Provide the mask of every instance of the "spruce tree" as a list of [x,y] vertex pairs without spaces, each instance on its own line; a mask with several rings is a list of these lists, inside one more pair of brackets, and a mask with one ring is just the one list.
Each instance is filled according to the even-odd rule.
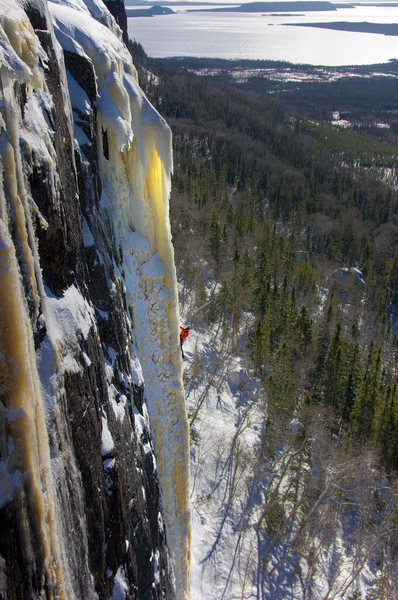
[[299,333],[299,338],[300,346],[301,350],[305,353],[308,347],[311,343],[313,338],[312,323],[308,315],[305,305],[303,305],[300,311],[297,321],[297,325]]
[[330,338],[330,330],[332,322],[333,312],[333,294],[332,294],[325,314],[323,317],[319,327],[315,345],[315,357],[312,375],[312,393],[314,397],[320,397],[324,363],[328,350]]
[[218,266],[220,262],[221,254],[222,238],[222,234],[217,213],[214,208],[212,215],[211,220],[208,226],[209,244],[211,254],[215,260]]
[[265,354],[266,338],[264,324],[262,319],[259,319],[256,324],[253,331],[251,342],[253,361],[254,371],[257,376],[262,372],[264,365]]
[[365,440],[371,440],[373,433],[374,422],[376,411],[378,410],[379,396],[378,381],[380,372],[381,360],[381,348],[375,356],[373,342],[369,351],[366,370],[351,414],[351,432],[355,437]]
[[344,386],[345,364],[345,350],[341,330],[341,324],[338,322],[331,338],[327,353],[324,361],[322,383],[322,398],[328,404],[334,407],[336,414],[341,415],[342,409],[344,402]]
[[381,444],[382,450],[388,467],[398,471],[398,391],[396,382],[394,385],[390,384],[386,387],[382,413],[380,416],[378,424],[379,425],[377,441]]
[[286,342],[283,341],[272,359],[272,371],[271,375],[266,382],[266,388],[269,394],[272,403],[280,416],[286,419],[292,416],[294,408],[294,388],[291,369],[291,365],[290,352]]
[[240,282],[241,286],[243,303],[249,308],[252,295],[254,282],[254,263],[247,250],[243,256],[242,261],[241,275]]
[[362,378],[362,357],[359,344],[356,340],[347,350],[346,369],[346,375],[344,389],[344,395],[341,414],[343,424],[348,424],[359,390]]

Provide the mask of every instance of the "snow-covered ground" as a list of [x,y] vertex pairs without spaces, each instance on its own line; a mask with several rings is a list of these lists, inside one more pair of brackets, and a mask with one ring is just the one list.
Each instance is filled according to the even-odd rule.
[[[247,508],[250,491],[252,465],[255,458],[255,443],[258,442],[262,419],[261,402],[261,384],[259,379],[250,377],[240,358],[230,354],[223,349],[221,328],[216,327],[209,329],[192,327],[191,332],[184,344],[184,369],[187,405],[191,427],[191,494],[192,516],[192,573],[191,600],[215,600],[240,598],[244,587],[253,588],[245,582],[250,571],[249,564],[255,558],[256,536]],[[188,324],[189,313],[183,317],[183,324]],[[245,593],[244,598],[254,597]]]
[[[181,308],[181,325],[192,327],[184,346],[184,381],[191,434],[191,485],[192,531],[191,600],[327,600],[342,600],[349,597],[365,598],[380,574],[377,567],[366,559],[366,543],[351,544],[355,531],[356,516],[343,516],[344,498],[333,499],[333,486],[352,485],[352,496],[356,496],[358,483],[347,459],[336,461],[335,450],[327,445],[321,450],[322,443],[313,445],[314,436],[319,435],[319,425],[315,418],[306,433],[306,443],[296,444],[304,427],[296,417],[286,423],[272,454],[261,458],[262,436],[266,415],[264,391],[259,378],[253,376],[242,358],[228,352],[221,326],[207,326],[190,313],[189,299]],[[324,492],[315,485],[312,470],[323,459],[322,471],[325,475]],[[363,507],[358,506],[358,514],[372,503],[370,494]],[[311,562],[312,552],[316,553],[316,569]],[[324,516],[331,510],[332,517],[324,522]],[[303,447],[309,442],[309,454]],[[368,477],[365,464],[363,478]]]

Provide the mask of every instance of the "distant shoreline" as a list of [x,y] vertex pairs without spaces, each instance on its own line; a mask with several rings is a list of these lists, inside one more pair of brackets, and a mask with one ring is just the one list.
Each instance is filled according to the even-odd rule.
[[387,62],[377,63],[362,65],[349,65],[331,66],[317,65],[302,63],[294,63],[282,60],[258,59],[234,59],[212,58],[204,58],[185,56],[172,56],[168,57],[155,58],[154,60],[173,66],[182,66],[195,72],[203,70],[224,71],[232,72],[236,70],[241,71],[274,70],[279,72],[284,71],[288,71],[292,72],[303,71],[314,74],[318,77],[320,73],[347,73],[361,75],[382,71],[398,77],[398,59],[391,59]]
[[[272,12],[279,12],[281,16],[289,16],[285,13],[289,10],[296,15],[297,11],[305,10],[299,7],[293,9],[287,9],[288,4],[312,5],[317,4],[331,5],[333,8],[325,8],[321,10],[332,10],[349,8],[353,8],[361,6],[384,7],[398,7],[398,2],[369,2],[353,1],[352,3],[330,2],[326,0],[293,0],[290,2],[283,2],[275,0],[267,2],[254,2],[246,4],[239,4],[235,2],[231,2],[233,11],[245,12],[244,8],[251,5],[267,5],[267,8],[263,11],[267,13]],[[213,2],[209,1],[191,0],[172,0],[167,2],[163,0],[126,0],[125,3],[126,10],[137,9],[142,9],[146,10],[153,6],[163,5],[179,7],[192,6],[202,6],[207,5],[212,6],[217,5],[221,8],[196,10],[198,12],[207,11],[231,12],[231,7],[227,8],[224,3],[221,3],[216,0]],[[305,9],[308,13],[320,9],[311,7]],[[246,10],[246,12],[261,12],[261,9],[256,8],[256,10]],[[273,5],[275,8],[271,9],[269,5]]]
[[252,2],[236,6],[222,7],[210,9],[191,9],[186,12],[236,12],[251,13],[255,12],[264,13],[275,13],[273,12],[289,13],[322,11],[336,11],[341,5],[332,3],[325,0],[295,0],[283,2],[276,1],[264,2]]
[[372,33],[390,36],[398,36],[398,24],[380,24],[365,22],[348,22],[343,21],[339,22],[319,23],[285,23],[286,26],[313,27],[341,31],[365,33]]

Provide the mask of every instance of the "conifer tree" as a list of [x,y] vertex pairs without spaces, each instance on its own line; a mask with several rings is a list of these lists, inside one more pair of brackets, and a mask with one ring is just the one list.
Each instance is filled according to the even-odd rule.
[[375,356],[373,343],[372,342],[369,352],[366,370],[364,374],[360,389],[351,414],[351,431],[354,436],[360,439],[368,440],[372,438],[375,415],[378,408],[379,398],[378,380],[379,380],[381,361],[381,348]]
[[263,320],[259,319],[255,325],[253,333],[251,342],[253,357],[253,361],[254,371],[256,375],[259,375],[262,371],[264,365],[265,351],[266,338]]
[[283,341],[272,359],[272,372],[266,383],[266,388],[270,396],[272,404],[276,407],[281,417],[288,418],[292,415],[294,407],[294,399],[293,394],[294,388],[291,370],[290,352],[286,342]]
[[270,354],[273,355],[274,353],[276,344],[275,339],[275,329],[272,327],[270,327],[269,330],[269,344]]
[[280,334],[286,330],[287,321],[288,315],[288,292],[287,277],[285,274],[281,290],[279,297],[279,301],[277,307],[278,328]]
[[343,403],[341,409],[342,423],[348,423],[358,394],[362,378],[362,359],[358,341],[356,341],[347,349],[346,372]]
[[355,342],[358,342],[360,336],[360,332],[359,321],[358,317],[356,317],[353,322],[351,329],[351,333],[353,338]]
[[242,260],[241,279],[240,284],[241,282],[242,295],[243,301],[246,306],[249,307],[252,295],[254,282],[254,263],[247,250],[243,256]]
[[254,287],[253,292],[254,304],[253,308],[260,318],[265,315],[268,307],[269,298],[271,290],[271,286],[267,255],[265,249],[262,249],[259,254],[257,259],[254,276]]
[[211,220],[208,226],[209,242],[210,251],[217,264],[220,264],[221,252],[222,238],[222,234],[217,213],[214,208],[212,215]]
[[313,338],[312,328],[312,324],[307,311],[305,305],[303,305],[297,320],[297,325],[299,332],[299,336],[300,346],[301,350],[305,353],[308,347],[311,343]]
[[232,327],[231,338],[232,346],[235,346],[235,342],[236,334],[238,329],[240,312],[239,299],[241,285],[240,284],[240,272],[241,256],[239,250],[239,243],[237,239],[235,241],[235,248],[233,258],[232,292],[231,306],[232,314],[231,319],[232,323]]
[[293,286],[290,294],[288,304],[287,311],[287,315],[288,327],[289,329],[296,324],[299,316],[297,304],[297,300],[296,291],[295,287]]
[[376,424],[375,428],[377,432],[376,437],[376,442],[380,443],[382,450],[384,456],[388,467],[397,470],[398,468],[398,396],[397,384],[387,384],[381,408],[376,416]]
[[196,281],[195,290],[195,311],[196,311],[206,304],[207,300],[206,286],[203,282],[202,278],[200,278]]
[[340,321],[338,322],[331,338],[327,353],[325,357],[323,369],[322,396],[324,401],[335,408],[337,414],[341,415],[342,407],[344,403],[344,386],[345,364],[345,354],[344,343],[342,337]]
[[217,319],[225,323],[232,306],[232,296],[230,288],[227,281],[223,281],[221,288],[216,298],[217,314]]
[[322,378],[325,358],[328,350],[330,338],[330,331],[333,314],[333,295],[332,293],[326,312],[321,321],[318,331],[315,348],[315,355],[314,366],[312,376],[313,388],[312,392],[314,397],[319,396],[321,388]]

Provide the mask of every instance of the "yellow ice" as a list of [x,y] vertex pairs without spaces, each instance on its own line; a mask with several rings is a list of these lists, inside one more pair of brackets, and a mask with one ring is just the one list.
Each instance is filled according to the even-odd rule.
[[[3,395],[7,408],[15,409],[20,416],[8,423],[8,432],[13,441],[8,459],[8,470],[10,474],[20,471],[23,475],[24,500],[29,506],[29,514],[34,515],[35,551],[43,558],[46,569],[46,583],[57,592],[59,598],[65,598],[59,547],[57,537],[48,437],[42,406],[42,402],[36,365],[33,338],[22,292],[20,276],[14,248],[10,235],[4,222],[0,220],[0,347],[2,355]],[[3,480],[3,492],[7,483]]]
[[[36,243],[33,233],[30,199],[22,166],[19,129],[21,110],[16,97],[15,73],[3,64],[0,70],[3,99],[0,108],[0,120],[7,133],[3,134],[8,141],[3,140],[3,154],[0,164],[0,363],[2,401],[11,417],[7,425],[8,445],[8,456],[4,458],[8,471],[2,473],[1,491],[8,497],[19,494],[22,504],[29,518],[29,532],[36,555],[43,562],[45,583],[52,598],[68,598],[60,559],[61,555],[57,536],[54,494],[49,447],[49,442],[35,357],[35,350],[25,291],[34,314],[38,316],[40,302],[37,279],[41,275],[38,267]],[[0,34],[5,45],[12,49],[20,60],[18,73],[26,86],[26,97],[31,97],[34,89],[45,90],[45,79],[37,63],[44,54],[24,11],[17,4],[10,18],[3,14],[0,25]],[[14,240],[9,230],[9,223],[12,219]],[[21,487],[15,485],[18,480]],[[16,258],[17,251],[20,263]]]
[[[133,143],[119,151],[115,132],[107,129],[109,152],[109,161],[103,157],[100,161],[103,185],[110,200],[116,230],[121,237],[126,270],[130,270],[138,284],[134,289],[128,289],[128,302],[133,314],[134,330],[139,359],[143,368],[146,392],[153,431],[168,539],[176,583],[176,600],[187,600],[190,595],[190,522],[189,491],[189,449],[187,417],[181,371],[181,354],[178,342],[179,328],[176,277],[168,210],[169,179],[154,140],[150,127],[146,125],[144,139],[149,148],[143,152],[136,149],[141,140],[134,139]],[[149,257],[145,251],[142,255],[125,245],[123,238],[132,229],[148,241],[151,256],[159,254],[165,268],[160,278],[142,275],[141,270]],[[141,321],[143,301],[147,306],[146,323]],[[144,166],[140,159],[143,155],[147,157],[147,162]],[[130,263],[131,252],[134,256],[134,262]],[[160,354],[152,354],[151,348]]]

